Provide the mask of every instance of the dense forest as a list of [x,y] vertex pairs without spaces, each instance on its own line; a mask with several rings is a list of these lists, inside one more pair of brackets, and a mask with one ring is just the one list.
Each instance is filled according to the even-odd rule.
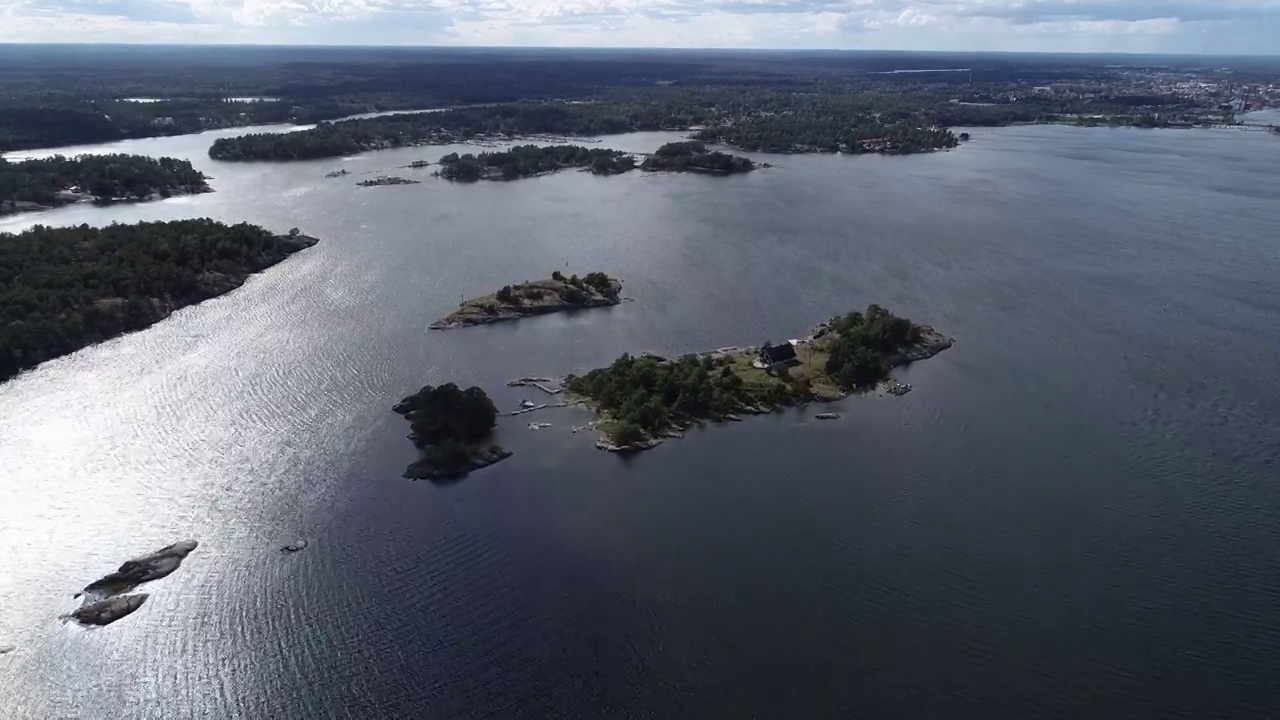
[[71,158],[61,156],[12,162],[0,158],[0,213],[23,208],[24,204],[51,206],[74,200],[78,194],[87,194],[102,202],[117,200],[144,200],[154,195],[165,196],[209,191],[205,176],[193,168],[189,161],[165,157],[158,159],[135,155],[111,154],[107,155],[83,155]]
[[[85,45],[72,47],[0,46],[0,151],[166,135],[267,123],[313,123],[367,112],[558,100],[633,103],[655,108],[649,118],[632,118],[640,126],[685,127],[702,124],[708,110],[718,126],[788,114],[802,117],[791,144],[819,148],[846,141],[844,130],[854,127],[876,130],[901,129],[1103,118],[1103,122],[1125,125],[1146,114],[1181,123],[1229,121],[1234,94],[1265,105],[1280,68],[1266,59],[1222,58],[1212,68],[1187,64],[1187,58],[1112,58],[1106,56],[930,53],[896,53],[408,48],[239,48],[232,54],[215,48]],[[776,126],[766,122],[724,135],[740,147],[787,147]],[[1168,90],[1189,77],[1200,84],[1195,93]],[[835,106],[839,122],[822,119]],[[927,140],[901,138],[902,147]]]
[[812,400],[824,386],[838,393],[865,390],[878,384],[894,366],[908,361],[921,339],[922,328],[873,304],[864,313],[853,312],[824,323],[804,349],[807,361],[761,368],[755,350],[724,354],[689,355],[673,360],[644,356],[623,355],[608,367],[565,379],[567,390],[588,400],[610,421],[603,429],[619,445],[630,446],[701,420],[720,420],[734,413],[794,405]]
[[527,102],[455,109],[437,112],[410,113],[321,124],[310,130],[283,134],[263,133],[217,139],[209,150],[210,157],[220,160],[297,160],[347,155],[371,149],[464,142],[478,137],[501,139],[534,135],[585,136],[662,128],[659,109],[628,103]]
[[149,326],[177,309],[225,293],[242,284],[247,277],[316,242],[294,230],[282,237],[250,224],[227,225],[206,219],[89,227],[52,228],[38,225],[20,234],[0,234],[0,380],[7,379],[23,369],[117,335]]
[[478,155],[450,153],[440,159],[439,177],[458,181],[497,180],[511,180],[569,168],[585,168],[594,174],[609,175],[627,172],[635,167],[635,159],[631,154],[616,150],[568,145],[549,146],[523,145],[506,151],[484,152]]
[[412,431],[410,437],[423,456],[406,470],[406,476],[435,479],[458,477],[472,470],[506,458],[511,454],[487,443],[496,423],[497,410],[485,392],[477,386],[462,390],[452,382],[435,387],[428,385],[397,403],[392,409],[409,420]]
[[690,171],[726,174],[745,172],[755,169],[755,164],[750,159],[717,151],[710,151],[703,143],[695,141],[666,143],[645,159],[641,166],[645,171],[673,171],[677,172]]
[[828,355],[824,368],[826,374],[835,380],[842,389],[849,390],[870,387],[884,379],[898,353],[920,340],[920,328],[907,319],[896,316],[878,305],[871,304],[865,313],[855,312],[833,319],[820,339]]

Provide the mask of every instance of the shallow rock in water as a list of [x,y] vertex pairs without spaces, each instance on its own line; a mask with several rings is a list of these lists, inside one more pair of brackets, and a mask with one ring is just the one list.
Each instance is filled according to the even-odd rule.
[[834,420],[839,419],[842,417],[840,413],[834,412],[825,412],[814,415],[815,418],[821,420]]
[[91,625],[104,626],[114,622],[132,613],[141,607],[150,595],[143,593],[131,595],[124,595],[85,604],[70,614],[70,618],[84,625]]
[[84,588],[83,593],[108,598],[131,590],[140,584],[165,577],[179,568],[184,558],[198,546],[197,540],[185,540],[165,547],[153,553],[127,561],[120,566],[118,570],[92,583]]
[[285,545],[281,549],[286,552],[297,552],[307,547],[308,541],[304,539],[298,539],[293,542]]

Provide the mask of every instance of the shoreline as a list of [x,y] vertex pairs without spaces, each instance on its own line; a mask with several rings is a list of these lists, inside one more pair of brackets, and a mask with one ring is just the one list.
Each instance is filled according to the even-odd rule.
[[29,213],[36,213],[59,209],[74,205],[88,203],[103,207],[118,204],[140,204],[173,198],[214,193],[214,189],[206,184],[202,189],[180,188],[171,189],[167,197],[157,193],[141,199],[119,197],[107,199],[100,199],[86,193],[73,193],[64,190],[59,193],[68,197],[55,204],[43,204],[32,201],[0,201],[0,218]]
[[319,239],[312,236],[300,234],[275,234],[279,256],[252,270],[246,270],[234,275],[220,274],[216,279],[216,283],[203,288],[189,301],[176,300],[172,298],[150,298],[150,302],[146,304],[145,316],[138,323],[99,336],[87,335],[83,342],[78,341],[68,350],[43,357],[27,365],[17,367],[11,375],[0,375],[0,384],[36,369],[46,362],[75,353],[85,348],[135,332],[144,330],[164,320],[177,311],[226,294],[242,286],[252,276],[265,271],[294,255],[319,243]]

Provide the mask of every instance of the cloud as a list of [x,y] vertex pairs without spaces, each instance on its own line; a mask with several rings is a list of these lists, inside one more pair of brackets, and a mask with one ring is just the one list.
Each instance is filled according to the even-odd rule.
[[13,0],[0,2],[0,41],[144,41],[460,45],[495,44],[708,47],[817,48],[1280,53],[1280,0]]

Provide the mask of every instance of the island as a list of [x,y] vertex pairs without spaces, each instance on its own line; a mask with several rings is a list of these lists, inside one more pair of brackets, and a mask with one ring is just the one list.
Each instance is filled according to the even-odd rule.
[[145,593],[129,594],[140,585],[167,577],[178,569],[184,560],[200,544],[195,540],[185,540],[164,547],[154,552],[126,561],[115,571],[86,586],[82,592],[75,594],[77,598],[83,597],[81,606],[67,616],[83,625],[105,626],[127,616],[141,607],[150,596]]
[[489,442],[497,415],[496,407],[481,388],[473,386],[463,391],[451,382],[437,387],[428,385],[397,403],[392,409],[410,422],[411,430],[410,438],[421,452],[421,458],[407,467],[403,476],[413,479],[427,479],[435,481],[458,479],[477,469],[489,466],[509,457],[513,454]]
[[189,161],[165,157],[159,159],[127,154],[83,155],[71,158],[61,156],[10,162],[0,156],[0,215],[17,212],[42,210],[89,199],[102,203],[121,201],[140,201],[177,195],[211,192],[206,176],[194,169]]
[[600,272],[592,272],[581,278],[575,274],[568,277],[557,271],[548,279],[505,286],[493,294],[463,301],[458,310],[430,325],[430,329],[439,330],[454,329],[570,310],[611,306],[620,304],[621,281]]
[[0,382],[24,369],[118,335],[150,326],[181,308],[228,292],[242,285],[248,277],[319,241],[294,229],[281,235],[247,223],[228,225],[205,218],[174,221],[56,228],[38,225],[19,234],[0,234]]
[[931,328],[897,316],[877,305],[872,305],[864,312],[853,312],[828,320],[803,339],[754,347],[732,347],[670,359],[649,355],[624,355],[605,368],[566,378],[565,387],[571,398],[596,410],[602,437],[597,446],[610,451],[634,451],[652,448],[668,437],[680,437],[680,431],[698,423],[733,421],[743,414],[760,414],[813,401],[829,402],[876,387],[894,367],[930,357],[952,346],[953,340]]
[[598,175],[612,175],[627,172],[635,167],[635,160],[632,154],[616,150],[568,145],[560,145],[541,147],[534,145],[522,145],[503,151],[459,155],[455,152],[440,158],[441,169],[435,174],[445,179],[467,182],[482,180],[510,180],[536,176],[570,168],[582,168]]
[[364,187],[391,186],[398,185],[419,184],[420,181],[394,176],[380,176],[375,178],[362,181],[356,184],[359,186]]
[[641,165],[641,169],[647,171],[696,172],[720,174],[731,174],[751,171],[756,168],[755,163],[747,158],[710,150],[701,142],[695,141],[665,143],[653,154],[647,157]]

